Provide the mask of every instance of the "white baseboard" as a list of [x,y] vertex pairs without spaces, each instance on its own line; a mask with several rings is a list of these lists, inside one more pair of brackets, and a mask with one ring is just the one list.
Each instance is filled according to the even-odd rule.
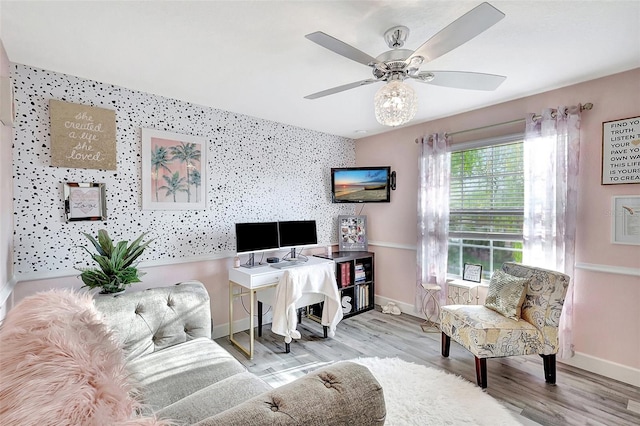
[[[385,305],[389,302],[393,302],[400,308],[403,313],[421,318],[421,313],[415,311],[414,306],[406,303],[376,295],[374,304]],[[212,332],[213,338],[215,339],[229,335],[229,322],[218,325],[215,325]],[[234,332],[244,331],[249,329],[249,317],[234,321]],[[263,314],[263,324],[270,324],[272,321],[272,312],[269,311]],[[254,319],[254,326],[257,326],[257,319]]]
[[8,311],[11,307],[12,301],[11,296],[17,282],[14,276],[13,278],[4,284],[0,289],[0,323],[3,321]]
[[[229,322],[222,324],[218,325],[214,325],[212,332],[212,338],[215,339],[229,335]],[[233,326],[234,330],[234,333],[250,329],[249,328],[249,318],[245,318],[240,320],[235,321]],[[255,327],[257,324],[257,320],[254,325]]]
[[[212,338],[215,339],[229,335],[229,322],[218,325],[214,325],[212,332]],[[244,331],[249,329],[249,318],[247,317],[242,319],[234,321],[233,325],[234,333]],[[269,311],[263,314],[263,325],[272,323],[272,313],[269,309]],[[254,320],[254,327],[257,327],[257,316]]]
[[400,308],[401,312],[415,317],[424,319],[421,312],[418,312],[413,305],[403,302],[398,301],[393,299],[377,295],[375,294],[374,303],[384,307],[387,303],[392,302]]
[[583,353],[576,352],[573,358],[563,359],[558,358],[557,361],[578,368],[597,374],[635,386],[640,388],[640,369],[637,369],[591,356]]

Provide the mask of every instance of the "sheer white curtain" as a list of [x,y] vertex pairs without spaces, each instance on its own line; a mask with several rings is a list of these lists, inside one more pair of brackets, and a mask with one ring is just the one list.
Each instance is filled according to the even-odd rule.
[[450,143],[445,134],[431,134],[418,140],[420,149],[419,162],[419,175],[417,241],[417,270],[415,306],[418,312],[422,311],[422,301],[425,293],[421,283],[437,284],[443,289],[439,293],[441,306],[445,300],[447,266],[449,218]]
[[525,192],[523,241],[523,263],[563,272],[571,277],[560,321],[560,348],[558,354],[561,358],[573,357],[573,341],[572,337],[574,273],[577,203],[577,186],[580,143],[580,134],[581,110],[580,106],[544,110],[539,119],[535,121],[533,113],[527,119],[524,146],[524,178]]

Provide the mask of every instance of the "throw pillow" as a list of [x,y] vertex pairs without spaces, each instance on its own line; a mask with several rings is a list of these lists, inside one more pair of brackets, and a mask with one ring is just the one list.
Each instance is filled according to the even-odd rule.
[[135,414],[142,407],[135,397],[136,390],[129,377],[122,352],[94,306],[91,296],[67,291],[53,290],[36,294],[25,298],[9,311],[0,330],[0,415],[3,425],[38,425],[53,424],[66,426],[81,425],[157,425],[166,423],[151,417],[143,417]]
[[486,307],[500,313],[509,318],[516,320],[520,319],[522,303],[523,304],[526,294],[529,278],[524,278],[513,276],[501,270],[495,270],[490,281],[488,292],[485,302]]

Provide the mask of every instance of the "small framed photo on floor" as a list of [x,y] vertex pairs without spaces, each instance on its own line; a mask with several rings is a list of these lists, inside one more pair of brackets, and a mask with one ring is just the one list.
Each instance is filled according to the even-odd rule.
[[465,263],[463,271],[463,281],[469,281],[479,283],[481,282],[482,272],[482,265],[476,264],[471,264]]

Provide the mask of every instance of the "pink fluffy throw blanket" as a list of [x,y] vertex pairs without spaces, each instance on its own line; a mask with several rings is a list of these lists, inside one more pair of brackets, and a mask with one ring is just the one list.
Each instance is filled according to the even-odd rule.
[[54,290],[25,298],[10,311],[0,329],[0,425],[158,425],[163,423],[151,418],[135,415],[140,407],[133,395],[134,389],[129,380],[122,353],[110,332],[101,320],[90,295]]

